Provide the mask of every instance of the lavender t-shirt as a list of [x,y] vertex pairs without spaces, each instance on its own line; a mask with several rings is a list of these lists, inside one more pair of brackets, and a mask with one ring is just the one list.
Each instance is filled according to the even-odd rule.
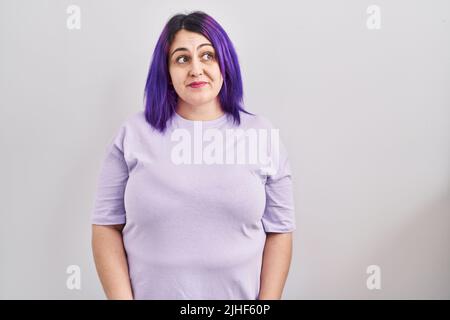
[[154,129],[146,122],[144,112],[140,111],[128,117],[109,142],[101,167],[91,221],[98,225],[125,224],[122,234],[128,262],[130,279],[135,299],[258,299],[263,251],[267,232],[284,233],[296,230],[291,172],[285,147],[271,122],[261,115],[251,115],[241,112],[241,124],[237,126],[229,115],[225,114],[219,118],[207,121],[195,121],[186,119],[175,113],[167,123],[166,133],[161,133]]

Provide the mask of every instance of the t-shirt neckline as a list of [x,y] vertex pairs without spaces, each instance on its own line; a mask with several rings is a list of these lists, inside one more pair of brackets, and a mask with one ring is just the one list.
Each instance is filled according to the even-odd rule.
[[225,113],[219,117],[215,119],[209,120],[190,120],[185,118],[180,115],[175,111],[174,112],[173,117],[174,119],[180,127],[189,128],[193,128],[195,123],[201,124],[203,128],[214,128],[219,126],[227,121],[228,115],[229,114]]

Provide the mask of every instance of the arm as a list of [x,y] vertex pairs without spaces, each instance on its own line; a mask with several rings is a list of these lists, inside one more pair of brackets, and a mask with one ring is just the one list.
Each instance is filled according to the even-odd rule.
[[122,237],[122,231],[124,224],[119,225],[92,225],[92,248],[97,271],[105,293],[108,299],[132,300],[133,296],[129,277],[127,260]]
[[268,233],[263,254],[263,258],[260,285],[259,300],[274,300],[281,299],[282,293],[288,273],[292,255],[292,233]]

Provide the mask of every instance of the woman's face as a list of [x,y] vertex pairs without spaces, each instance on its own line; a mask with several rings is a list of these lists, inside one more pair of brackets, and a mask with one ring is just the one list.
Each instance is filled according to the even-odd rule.
[[[195,106],[202,105],[211,101],[217,98],[223,83],[223,79],[213,46],[209,40],[200,34],[181,29],[176,34],[169,50],[169,60],[168,64],[171,80],[178,97],[188,104]],[[195,82],[205,82],[203,86],[194,87],[189,84]]]

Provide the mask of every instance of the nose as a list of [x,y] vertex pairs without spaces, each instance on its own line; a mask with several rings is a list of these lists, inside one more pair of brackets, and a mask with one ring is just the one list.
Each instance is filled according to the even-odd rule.
[[190,75],[194,77],[197,77],[203,74],[203,67],[200,61],[196,58],[195,58],[193,59],[192,60],[191,68],[190,73]]

